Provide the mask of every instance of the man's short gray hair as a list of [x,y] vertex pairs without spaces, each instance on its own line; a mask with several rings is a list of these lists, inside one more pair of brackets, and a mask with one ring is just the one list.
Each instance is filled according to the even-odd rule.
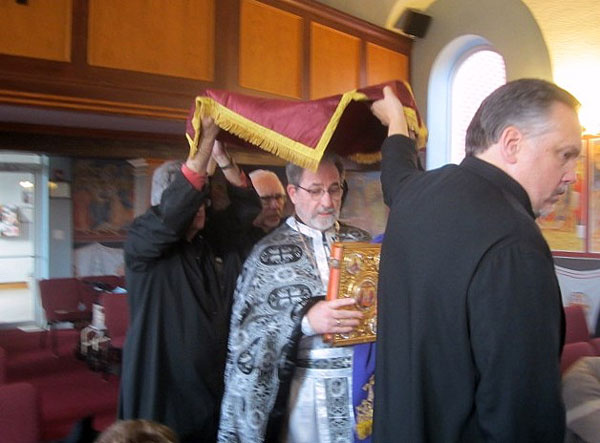
[[155,170],[152,177],[151,198],[151,205],[154,206],[159,204],[164,191],[175,179],[177,172],[181,170],[182,162],[178,160],[172,160],[164,163]]
[[[288,184],[291,184],[296,186],[299,185],[305,168],[289,162],[286,166],[286,175]],[[345,171],[343,163],[340,157],[336,154],[330,153],[326,153],[321,160],[319,164],[328,163],[332,163],[337,169],[339,173],[340,177],[340,181],[343,182],[345,177]]]
[[527,135],[533,136],[542,134],[550,130],[548,117],[551,107],[556,103],[562,103],[575,111],[579,108],[580,104],[577,99],[565,90],[550,82],[539,79],[522,79],[509,82],[495,90],[484,100],[475,114],[467,130],[465,141],[465,150],[466,156],[473,156],[484,152],[492,145],[498,141],[504,129],[510,126],[515,126]]

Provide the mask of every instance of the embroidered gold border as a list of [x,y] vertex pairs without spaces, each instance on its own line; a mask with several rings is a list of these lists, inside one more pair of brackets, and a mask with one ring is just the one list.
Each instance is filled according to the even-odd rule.
[[[346,108],[351,101],[363,101],[367,100],[366,94],[353,90],[343,94],[335,110],[315,148],[310,147],[267,128],[231,110],[209,97],[199,96],[195,98],[195,107],[191,122],[195,133],[193,138],[186,132],[186,137],[190,146],[190,155],[194,156],[197,151],[201,132],[201,119],[205,117],[212,117],[219,127],[260,148],[279,157],[303,167],[316,170],[327,146],[339,123],[341,117]],[[419,125],[416,111],[412,108],[404,107],[409,129],[415,133],[417,138],[417,147],[424,147],[427,136],[427,131],[424,125]],[[350,159],[359,163],[375,163],[381,160],[381,152],[373,153],[359,153],[351,155]],[[409,91],[412,96],[412,91],[408,83],[403,82]]]

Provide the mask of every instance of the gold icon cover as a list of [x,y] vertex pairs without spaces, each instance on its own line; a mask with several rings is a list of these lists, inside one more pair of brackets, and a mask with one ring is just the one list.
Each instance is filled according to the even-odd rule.
[[353,297],[356,301],[356,305],[347,309],[356,309],[362,312],[364,316],[360,323],[352,332],[345,334],[326,334],[325,340],[336,346],[344,346],[375,341],[377,328],[377,290],[380,254],[381,245],[364,242],[337,242],[332,245],[330,263],[330,276],[327,294],[327,300]]

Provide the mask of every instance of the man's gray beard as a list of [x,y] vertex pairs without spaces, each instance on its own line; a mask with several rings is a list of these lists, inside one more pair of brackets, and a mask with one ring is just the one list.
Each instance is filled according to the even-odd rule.
[[335,225],[336,222],[339,218],[339,212],[341,211],[337,211],[333,210],[335,211],[330,215],[331,219],[331,223],[328,223],[327,226],[321,225],[317,227],[316,228],[317,223],[314,222],[317,217],[316,217],[312,219],[313,227],[323,232],[328,230]]
[[536,211],[535,210],[534,214],[536,218],[545,217],[549,215],[553,212],[554,208],[555,205],[551,205],[544,208],[540,209],[542,210]]
[[335,214],[331,214],[331,222],[326,225],[325,224],[317,223],[313,220],[313,227],[321,231],[325,231],[331,228],[335,223],[337,219],[337,217],[335,217]]
[[[555,207],[558,202],[557,202],[550,205],[547,205],[537,211],[533,211],[536,218],[543,217],[545,217],[549,215],[553,212]],[[558,188],[556,193],[560,196],[561,196],[567,192],[568,192],[568,185],[562,185],[562,186]]]

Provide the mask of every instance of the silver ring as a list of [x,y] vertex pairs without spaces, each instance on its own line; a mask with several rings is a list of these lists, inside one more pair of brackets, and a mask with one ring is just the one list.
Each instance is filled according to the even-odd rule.
[[341,325],[341,321],[340,319],[336,319],[336,326],[340,327],[339,326]]

